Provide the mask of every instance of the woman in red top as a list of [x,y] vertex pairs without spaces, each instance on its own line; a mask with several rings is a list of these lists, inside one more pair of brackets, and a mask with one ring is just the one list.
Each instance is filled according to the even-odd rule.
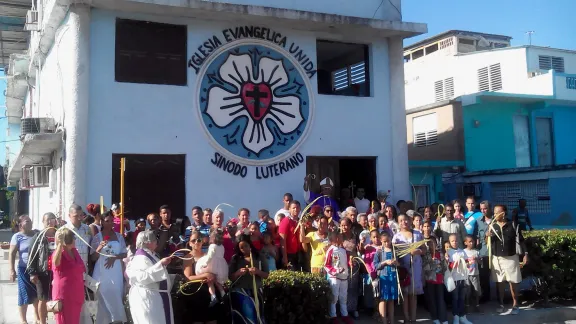
[[62,310],[55,314],[56,323],[61,324],[79,324],[81,311],[84,300],[84,281],[83,276],[85,269],[84,263],[75,247],[75,238],[73,232],[66,228],[60,228],[56,234],[56,241],[57,245],[52,258],[53,265],[52,300],[57,300],[62,302]]

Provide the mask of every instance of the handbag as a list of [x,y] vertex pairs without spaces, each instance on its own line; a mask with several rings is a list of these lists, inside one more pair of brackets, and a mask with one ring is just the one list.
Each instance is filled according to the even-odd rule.
[[62,309],[63,305],[61,300],[51,300],[53,301],[49,301],[46,303],[47,307],[47,311],[53,313],[58,313],[62,311]]
[[449,269],[447,269],[444,274],[444,283],[448,292],[452,292],[456,287],[456,285],[451,272]]

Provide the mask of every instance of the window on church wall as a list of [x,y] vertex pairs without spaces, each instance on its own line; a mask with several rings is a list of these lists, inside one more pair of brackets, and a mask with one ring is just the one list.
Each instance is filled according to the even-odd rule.
[[369,58],[368,45],[336,42],[331,41],[317,40],[317,57],[318,71],[317,78],[319,94],[366,97],[370,96]]
[[417,147],[421,147],[430,146],[437,144],[438,140],[437,127],[437,113],[432,113],[430,114],[424,115],[413,118],[413,145]]
[[119,82],[187,86],[187,25],[176,25],[125,19],[116,19],[115,58],[115,80]]

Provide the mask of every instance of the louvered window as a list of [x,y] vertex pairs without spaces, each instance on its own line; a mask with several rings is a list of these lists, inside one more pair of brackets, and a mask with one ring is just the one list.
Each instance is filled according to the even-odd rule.
[[416,117],[413,118],[413,140],[414,146],[419,147],[429,146],[437,144],[438,140],[437,127],[437,117],[436,113],[434,113]]
[[366,78],[365,63],[361,62],[339,70],[338,70],[333,73],[333,85],[334,91],[342,90],[354,84],[360,84],[366,82]]
[[452,77],[446,79],[437,81],[434,84],[435,97],[435,101],[437,102],[445,100],[449,100],[453,98],[454,96],[454,82]]
[[565,72],[564,63],[564,59],[563,57],[559,57],[549,56],[540,55],[539,58],[539,69],[544,70],[553,70],[557,72],[563,73]]
[[486,67],[480,68],[477,73],[478,77],[478,87],[480,92],[485,91],[495,91],[502,90],[502,81],[501,68],[499,63]]

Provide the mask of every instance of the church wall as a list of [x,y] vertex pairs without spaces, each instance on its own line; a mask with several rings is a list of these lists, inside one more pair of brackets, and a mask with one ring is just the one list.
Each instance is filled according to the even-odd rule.
[[[197,111],[196,96],[198,77],[192,68],[187,69],[187,86],[153,85],[115,82],[115,17],[147,20],[188,26],[188,58],[192,55],[203,42],[214,35],[222,35],[222,29],[237,27],[235,23],[218,23],[172,17],[155,17],[99,10],[92,10],[90,50],[90,91],[86,195],[88,202],[97,202],[102,194],[107,201],[111,195],[112,153],[137,154],[186,154],[186,211],[195,205],[212,208],[221,203],[231,204],[235,208],[225,209],[228,217],[234,216],[239,207],[251,208],[254,220],[256,211],[261,208],[276,210],[281,206],[282,194],[290,191],[297,200],[303,201],[302,185],[306,172],[305,162],[284,174],[267,179],[257,179],[256,167],[248,165],[246,177],[235,176],[214,166],[211,161],[219,151],[211,144]],[[372,97],[349,97],[317,94],[316,75],[309,79],[310,85],[309,92],[315,102],[314,114],[307,135],[298,149],[285,158],[294,158],[297,152],[304,158],[308,156],[377,156],[378,189],[390,189],[394,195],[391,159],[391,143],[394,139],[390,130],[390,78],[387,40],[383,39],[372,42],[370,50],[370,76]],[[278,30],[301,48],[316,67],[316,34],[286,30]],[[403,76],[398,75],[397,82],[403,82]],[[405,143],[403,135],[396,138]]]

